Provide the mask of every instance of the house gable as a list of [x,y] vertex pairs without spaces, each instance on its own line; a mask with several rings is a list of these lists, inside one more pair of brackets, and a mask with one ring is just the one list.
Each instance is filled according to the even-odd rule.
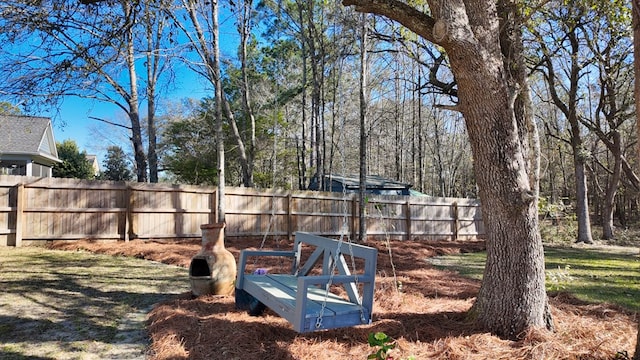
[[49,121],[47,126],[42,137],[38,150],[39,153],[48,155],[53,158],[58,159],[58,155],[53,133],[51,122]]
[[52,173],[52,167],[57,163],[63,162],[58,158],[51,122],[49,118],[40,117],[9,115],[0,115],[0,133],[2,137],[0,143],[0,174],[7,174],[49,177]]

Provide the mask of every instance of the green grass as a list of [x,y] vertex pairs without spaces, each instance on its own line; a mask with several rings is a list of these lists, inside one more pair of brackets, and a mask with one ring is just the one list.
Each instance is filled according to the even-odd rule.
[[[572,294],[582,300],[593,303],[609,303],[616,304],[633,311],[640,311],[640,257],[637,250],[633,252],[607,247],[591,248],[545,247],[546,285],[548,291],[564,291]],[[481,280],[487,253],[469,253],[452,256],[444,256],[435,258],[430,261],[439,268],[453,270],[464,276]]]
[[168,298],[172,294],[181,294],[188,290],[188,269],[131,258],[93,254],[88,252],[56,251],[33,247],[15,248],[0,248],[0,359],[15,359],[40,358],[44,359],[125,358],[141,357],[149,341],[144,326],[144,316],[153,304]]

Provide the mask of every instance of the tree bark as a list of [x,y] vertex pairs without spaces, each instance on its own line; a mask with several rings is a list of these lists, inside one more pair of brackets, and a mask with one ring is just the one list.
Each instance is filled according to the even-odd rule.
[[211,15],[212,23],[211,27],[213,38],[213,49],[212,70],[213,74],[215,91],[216,137],[216,141],[218,160],[218,182],[217,201],[218,223],[224,223],[226,218],[225,193],[226,184],[225,183],[225,151],[224,142],[223,119],[223,95],[220,62],[219,35],[219,26],[218,15],[219,7],[218,0],[211,0]]
[[[135,58],[134,41],[133,26],[127,32],[127,41],[126,58],[128,70],[130,93],[125,97],[129,108],[127,112],[132,126],[132,135],[131,139],[134,150],[134,157],[136,166],[137,182],[147,182],[147,162],[142,140],[142,136],[140,120],[138,91],[137,80],[137,74],[135,64]],[[123,3],[123,10],[128,17],[133,8]]]
[[614,159],[614,165],[613,172],[608,181],[602,212],[603,231],[602,238],[608,240],[614,238],[614,222],[615,200],[618,187],[620,183],[622,172],[621,149],[620,150],[621,144],[620,134],[617,130],[613,130],[611,136],[616,150],[611,152]]
[[[529,95],[522,73],[522,49],[516,3],[504,1],[499,12],[494,0],[428,0],[431,17],[399,0],[343,0],[343,5],[355,5],[357,11],[375,13],[396,20],[425,39],[442,46],[448,54],[452,70],[458,84],[459,102],[457,106],[464,116],[473,154],[475,175],[479,187],[487,238],[487,261],[481,288],[476,301],[469,314],[481,326],[502,337],[516,338],[532,327],[553,329],[545,288],[544,255],[541,238],[538,231],[538,159],[537,134],[530,113],[526,111]],[[508,26],[509,32],[500,33],[501,26]],[[509,52],[515,57],[502,57]],[[503,38],[507,34],[514,37]]]
[[149,170],[149,181],[152,183],[158,183],[157,129],[156,124],[156,93],[159,76],[163,69],[159,53],[165,22],[162,17],[156,17],[154,12],[151,8],[151,4],[144,4],[144,16],[147,46],[146,56],[147,84],[147,122],[148,144],[147,154]]
[[247,167],[245,172],[243,181],[245,186],[249,187],[253,187],[253,161],[255,153],[256,139],[256,122],[253,110],[249,88],[248,67],[248,53],[247,49],[251,27],[252,0],[247,0],[242,3],[241,15],[239,21],[238,29],[241,34],[241,61],[242,83],[242,98],[245,115],[249,120],[250,130],[250,137],[248,143],[248,149],[246,149],[246,155]]
[[367,183],[366,179],[367,173],[367,148],[366,150],[368,136],[367,131],[367,70],[367,35],[367,15],[362,13],[361,18],[362,26],[361,24],[360,65],[360,87],[359,91],[360,109],[360,144],[359,155],[360,159],[359,180],[359,241],[362,243],[366,242],[367,235],[366,206],[365,196]]
[[574,148],[574,171],[576,186],[576,213],[578,224],[578,233],[576,242],[589,244],[593,243],[591,230],[591,226],[589,214],[588,195],[588,191],[585,160],[579,148]]

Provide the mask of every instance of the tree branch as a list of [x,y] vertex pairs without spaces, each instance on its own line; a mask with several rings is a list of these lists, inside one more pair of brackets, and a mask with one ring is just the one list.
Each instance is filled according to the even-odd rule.
[[435,20],[430,16],[403,2],[396,0],[342,0],[343,6],[354,6],[356,11],[361,12],[370,13],[383,16],[398,22],[421,37],[433,43],[440,44],[433,35],[433,29],[435,25]]

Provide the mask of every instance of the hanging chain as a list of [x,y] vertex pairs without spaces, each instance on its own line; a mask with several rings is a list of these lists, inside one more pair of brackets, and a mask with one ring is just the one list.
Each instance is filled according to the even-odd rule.
[[[349,250],[349,252],[351,257],[351,261],[352,275],[353,275],[355,279],[355,284],[356,292],[358,295],[359,285],[359,278],[358,274],[356,270],[355,258],[353,254],[353,250],[352,243],[349,238],[348,244]],[[363,299],[359,296],[357,300],[359,307],[361,322],[364,323],[366,322],[363,305]]]
[[[316,329],[321,329],[323,325],[323,318],[327,305],[327,301],[330,289],[333,283],[337,264],[342,254],[342,246],[344,242],[344,238],[346,233],[349,252],[351,259],[352,274],[355,279],[356,295],[358,295],[359,285],[359,278],[356,269],[355,258],[353,252],[353,248],[348,223],[348,201],[346,184],[343,181],[342,186],[342,227],[337,247],[333,255],[328,282],[325,287],[325,295],[315,325]],[[346,160],[343,143],[343,134],[341,131],[338,137],[338,150],[340,157],[342,176],[345,176]],[[361,322],[364,323],[367,321],[365,317],[362,298],[359,296],[357,300],[359,307]],[[342,115],[339,129],[345,129],[345,119]]]
[[316,329],[321,329],[322,327],[323,318],[327,303],[327,300],[329,295],[330,289],[333,283],[333,279],[335,274],[335,270],[341,253],[341,248],[343,243],[343,239],[344,235],[341,234],[337,247],[333,255],[332,263],[330,269],[330,273],[329,280],[325,287],[325,294],[318,317],[315,325]]
[[[263,238],[260,245],[259,249],[261,250],[263,249],[266,242],[267,237],[269,234],[271,230],[274,221],[275,215],[275,191],[274,191],[271,198],[271,211],[270,218],[266,232],[263,234]],[[279,248],[277,241],[277,235],[274,235],[274,241],[276,245],[277,246],[274,247]],[[259,257],[254,257],[253,265],[255,266],[257,263],[257,258]]]

